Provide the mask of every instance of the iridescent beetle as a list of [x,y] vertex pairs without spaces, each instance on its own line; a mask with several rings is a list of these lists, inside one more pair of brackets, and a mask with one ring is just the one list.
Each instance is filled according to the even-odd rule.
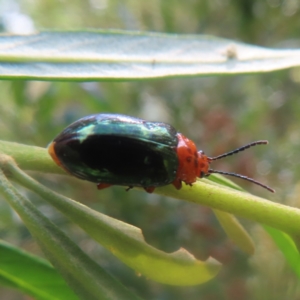
[[213,173],[228,175],[248,180],[274,193],[271,188],[255,180],[242,175],[210,169],[211,162],[244,150],[250,147],[261,144],[268,144],[265,140],[253,142],[230,152],[214,157],[207,157],[203,151],[197,151],[195,144],[168,124],[159,122],[151,122],[128,116],[116,114],[97,114],[82,118],[72,124],[65,129],[50,143],[48,151],[55,162],[73,176],[86,180],[97,183],[99,190],[114,185],[120,185],[130,187],[143,187],[148,193],[152,193],[156,187],[162,186],[172,183],[176,189],[181,189],[183,181],[190,186],[199,178],[206,177]]

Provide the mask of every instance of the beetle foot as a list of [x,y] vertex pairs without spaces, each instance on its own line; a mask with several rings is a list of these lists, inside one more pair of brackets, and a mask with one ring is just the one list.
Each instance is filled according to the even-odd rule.
[[126,192],[127,192],[133,188],[133,186],[129,186],[126,190]]

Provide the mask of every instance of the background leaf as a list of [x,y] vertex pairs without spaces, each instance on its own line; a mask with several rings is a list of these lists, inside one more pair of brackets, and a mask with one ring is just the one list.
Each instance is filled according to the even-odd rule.
[[300,256],[296,246],[291,237],[285,233],[268,226],[264,226],[264,228],[270,235],[280,250],[281,250],[290,266],[297,276],[300,278]]
[[245,229],[234,216],[225,212],[214,209],[215,210],[213,210],[218,220],[222,226],[227,235],[234,241],[236,245],[238,245],[241,250],[250,255],[253,255],[255,251],[254,243],[252,239]]
[[36,256],[31,255],[3,241],[0,241],[0,275],[2,283],[5,281],[7,285],[21,290],[28,294],[32,295],[36,299],[67,299],[74,300],[78,298],[66,284],[64,280],[48,262]]
[[0,77],[5,78],[41,79],[48,80],[61,79],[79,80],[138,79],[185,76],[216,75],[265,72],[300,66],[300,50],[294,49],[270,49],[246,44],[216,37],[201,35],[179,35],[117,31],[86,31],[84,32],[42,32],[31,35],[17,36],[0,35]]

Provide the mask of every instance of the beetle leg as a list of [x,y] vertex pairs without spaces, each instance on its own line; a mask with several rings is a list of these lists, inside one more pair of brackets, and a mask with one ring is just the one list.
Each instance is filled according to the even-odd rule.
[[177,190],[178,188],[178,190],[182,188],[182,183],[180,179],[177,179],[172,182],[172,183]]
[[97,183],[97,188],[100,190],[107,188],[111,186],[111,184],[103,183],[99,183],[98,185]]
[[155,187],[144,187],[145,191],[149,193],[152,193],[155,189]]
[[128,192],[131,188],[132,190],[133,186],[129,186],[126,190]]

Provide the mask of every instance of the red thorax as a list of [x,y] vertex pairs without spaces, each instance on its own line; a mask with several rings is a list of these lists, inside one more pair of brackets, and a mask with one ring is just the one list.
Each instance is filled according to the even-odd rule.
[[180,189],[182,185],[181,183],[182,181],[190,185],[196,181],[198,177],[202,177],[209,174],[209,166],[211,159],[205,155],[202,151],[197,151],[195,143],[179,133],[177,134],[178,140],[177,153],[179,164],[177,171],[176,177],[173,184],[177,189]]

